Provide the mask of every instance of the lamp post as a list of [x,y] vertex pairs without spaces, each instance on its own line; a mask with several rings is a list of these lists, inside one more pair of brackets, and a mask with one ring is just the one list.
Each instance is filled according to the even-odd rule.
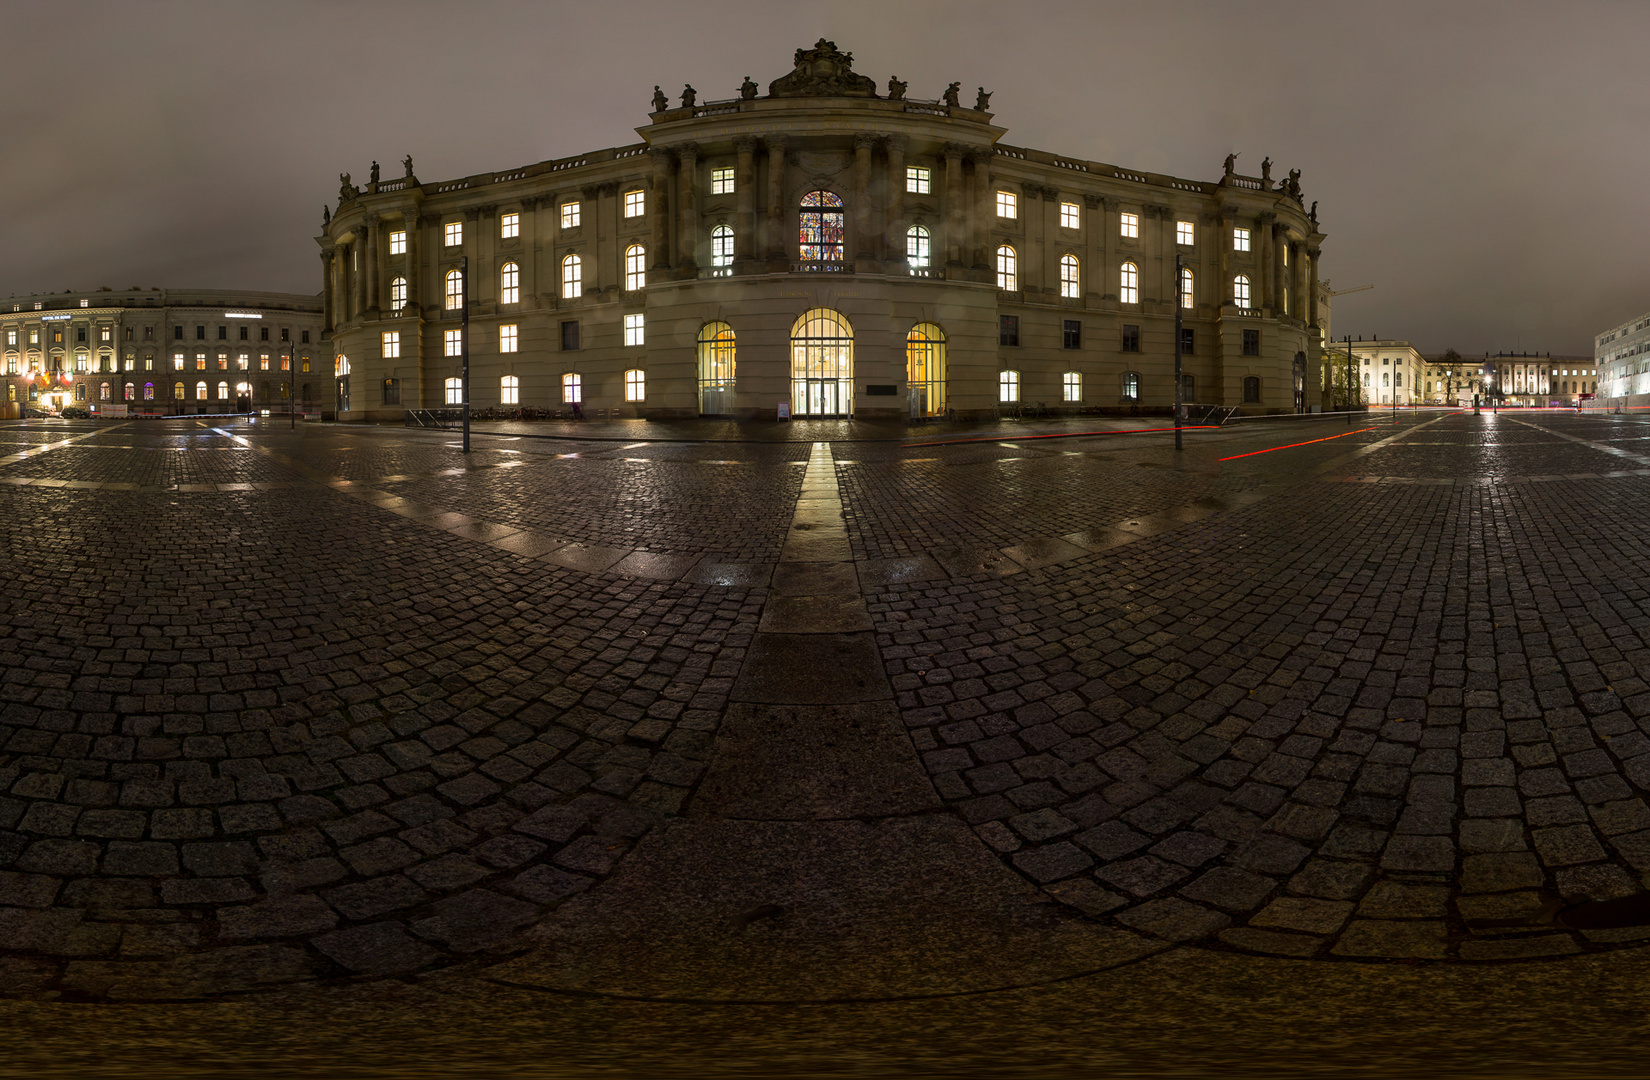
[[1183,336],[1183,255],[1177,253],[1175,263],[1174,305],[1175,311],[1174,348],[1174,408],[1175,447],[1178,452],[1183,449],[1182,419],[1183,415],[1182,340]]
[[461,293],[460,324],[461,389],[462,409],[462,452],[468,454],[471,449],[470,422],[470,400],[468,312],[468,258],[466,254],[460,259]]
[[297,363],[296,349],[289,343],[287,362],[288,366],[288,382],[289,428],[295,432],[296,416],[296,385]]

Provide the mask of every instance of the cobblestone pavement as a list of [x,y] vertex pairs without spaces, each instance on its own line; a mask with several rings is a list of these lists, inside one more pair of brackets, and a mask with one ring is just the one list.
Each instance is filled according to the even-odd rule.
[[1533,413],[1267,423],[1190,434],[1180,455],[1161,432],[1032,441],[1019,434],[836,445],[834,461],[801,438],[701,445],[479,436],[467,461],[448,432],[193,420],[1,426],[0,525],[13,560],[0,620],[0,966],[6,994],[90,999],[187,998],[296,982],[426,971],[518,954],[552,911],[623,870],[628,852],[688,812],[767,611],[794,632],[813,609],[783,562],[804,548],[831,471],[854,568],[834,618],[864,619],[904,730],[946,813],[1065,912],[1158,944],[1325,960],[1494,961],[1588,953],[1634,944],[1644,932],[1472,931],[1465,920],[1532,911],[1540,890],[1607,898],[1636,891],[1650,866],[1650,621],[1639,577],[1650,498],[1650,427],[1610,416]]

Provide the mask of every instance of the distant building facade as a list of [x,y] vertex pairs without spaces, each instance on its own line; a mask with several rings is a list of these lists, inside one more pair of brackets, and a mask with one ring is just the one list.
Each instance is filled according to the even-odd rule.
[[130,413],[218,413],[232,411],[245,397],[253,408],[286,408],[296,383],[297,401],[320,407],[332,391],[331,352],[322,348],[322,306],[319,296],[230,290],[101,290],[81,293],[41,294],[0,300],[0,361],[4,370],[7,415],[16,416],[26,407],[51,412],[75,405],[96,412],[113,405]]
[[1361,376],[1360,381],[1363,402],[1372,407],[1383,405],[1409,405],[1422,403],[1422,386],[1426,360],[1407,340],[1381,340],[1359,341],[1354,340],[1349,347]]
[[1650,313],[1596,335],[1593,368],[1599,372],[1600,390],[1597,403],[1615,405],[1640,406],[1650,404]]
[[406,158],[402,176],[358,186],[342,175],[339,205],[318,239],[338,415],[350,419],[398,419],[403,409],[460,403],[460,354],[468,350],[473,406],[569,407],[629,416],[757,415],[900,417],[988,414],[1023,403],[1060,409],[1165,409],[1173,400],[1174,315],[1181,305],[1186,399],[1272,413],[1321,405],[1318,263],[1323,236],[1292,172],[1284,182],[1238,174],[1230,157],[1220,180],[1196,182],[1003,144],[983,89],[968,108],[954,83],[938,101],[909,99],[897,78],[885,90],[851,69],[851,55],[822,40],[762,94],[748,78],[736,98],[700,103],[690,87],[678,107],[658,91],[641,142],[505,171],[424,184]]

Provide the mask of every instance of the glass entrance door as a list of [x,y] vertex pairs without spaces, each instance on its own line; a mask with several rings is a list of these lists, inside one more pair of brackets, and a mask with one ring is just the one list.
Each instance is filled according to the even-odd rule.
[[852,396],[852,328],[840,313],[827,309],[812,309],[799,318],[792,330],[792,415],[800,417],[843,417],[851,414]]

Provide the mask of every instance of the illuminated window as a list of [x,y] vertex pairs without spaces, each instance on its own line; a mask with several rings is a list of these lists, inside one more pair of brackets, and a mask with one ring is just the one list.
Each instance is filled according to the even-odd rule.
[[270,355],[266,353],[262,353],[260,356],[259,370],[268,371],[269,367]]
[[186,392],[185,384],[181,382],[174,383],[174,398],[177,400],[185,400]]
[[392,311],[400,311],[406,307],[407,301],[407,281],[405,277],[396,276],[390,284],[390,298]]
[[729,194],[735,192],[735,182],[734,169],[730,167],[712,169],[711,175],[711,194]]
[[1247,308],[1251,306],[1251,282],[1245,275],[1238,275],[1234,280],[1234,301],[1237,306]]
[[507,262],[501,267],[500,276],[500,304],[515,304],[519,302],[519,269],[517,264],[513,262]]
[[1020,401],[1020,375],[1018,371],[1012,370],[1003,370],[999,376],[999,403],[1014,403]]
[[573,299],[579,297],[582,291],[582,258],[575,254],[571,254],[562,259],[562,299]]
[[930,170],[925,167],[906,167],[906,192],[921,194],[929,194],[931,190],[930,185]]
[[463,386],[461,378],[447,378],[444,383],[445,391],[445,405],[463,405]]
[[734,233],[731,227],[724,225],[717,225],[712,232],[712,268],[731,268],[734,258]]
[[6,344],[9,346],[16,346],[18,343],[18,331],[14,329],[8,329],[6,332]]
[[195,366],[197,371],[204,371],[207,367],[207,361],[206,354],[202,353],[197,353],[195,359]]
[[641,402],[645,400],[645,372],[640,369],[629,369],[624,373],[625,385],[625,401],[630,402]]
[[154,384],[151,382],[145,382],[143,392],[143,400],[148,401],[154,400]]
[[1183,268],[1180,275],[1180,306],[1184,309],[1189,309],[1193,307],[1193,300],[1194,280],[1192,271]]
[[906,237],[907,259],[910,266],[914,268],[927,268],[931,263],[931,238],[929,230],[922,226],[913,226],[908,229]]
[[1192,246],[1195,241],[1195,227],[1192,222],[1184,221],[1176,221],[1177,244],[1183,246]]
[[183,370],[185,357],[183,353],[175,353],[173,356],[173,364],[174,370]]
[[1061,289],[1061,296],[1065,298],[1077,298],[1081,296],[1081,292],[1079,276],[1079,263],[1075,256],[1068,254],[1061,257],[1060,261]]
[[445,276],[445,288],[444,297],[445,307],[450,310],[456,310],[462,308],[464,304],[464,283],[462,273],[456,269],[448,272]]
[[803,197],[799,214],[799,258],[805,262],[841,262],[843,258],[844,224],[843,202],[837,195],[826,191],[813,191]]
[[568,404],[582,403],[582,380],[579,374],[573,373],[564,373],[561,378],[562,392],[562,402]]
[[1248,228],[1234,228],[1233,235],[1233,243],[1234,251],[1241,252],[1251,252],[1251,234]]
[[560,220],[561,228],[566,229],[576,228],[580,225],[581,215],[581,203],[577,201],[572,201],[560,205]]
[[1002,219],[1012,220],[1017,218],[1017,197],[1016,193],[998,190],[996,194],[996,215]]
[[644,322],[644,316],[639,313],[623,315],[624,346],[640,346],[645,343]]
[[499,353],[515,353],[519,351],[519,329],[517,325],[511,324],[500,325],[499,332]]
[[1060,207],[1060,227],[1074,230],[1080,228],[1080,214],[1078,204],[1070,202],[1061,202]]
[[285,371],[290,371],[291,367],[291,359],[290,355],[283,355],[280,359],[280,370]]
[[1140,374],[1133,372],[1128,372],[1123,375],[1122,382],[1122,396],[1125,401],[1137,403],[1140,399]]
[[646,249],[640,245],[632,245],[626,248],[624,260],[625,270],[625,280],[624,287],[626,291],[640,291],[646,287]]
[[106,326],[100,328],[99,340],[102,342],[108,342],[112,341],[112,328]]
[[237,355],[237,370],[245,371],[249,369],[249,354],[242,353]]
[[519,237],[520,229],[520,217],[519,213],[512,212],[501,215],[501,238],[506,239]]
[[462,353],[462,330],[456,329],[444,330],[444,355],[450,357],[459,357]]
[[207,399],[208,393],[208,384],[204,381],[196,383],[196,399],[203,401]]
[[463,227],[462,222],[449,222],[444,225],[444,241],[446,246],[451,247],[461,245],[463,240]]
[[1120,283],[1119,300],[1123,303],[1139,303],[1139,293],[1138,284],[1139,274],[1137,266],[1131,262],[1124,262],[1120,269]]
[[506,375],[501,378],[501,404],[508,405],[514,405],[519,404],[519,380],[517,376],[511,375]]
[[642,216],[645,212],[645,194],[641,189],[624,192],[623,199],[624,217],[631,218]]
[[1127,238],[1138,238],[1139,232],[1139,219],[1137,214],[1131,213],[1121,213],[1120,218],[1120,236]]
[[125,383],[123,389],[123,400],[128,401],[133,401],[136,397],[136,389],[135,384],[129,383]]
[[406,255],[406,247],[407,233],[403,231],[391,231],[389,237],[389,255]]
[[1065,372],[1062,377],[1062,389],[1063,393],[1062,400],[1068,403],[1080,403],[1082,399],[1082,377],[1080,373],[1074,372]]
[[1017,256],[1013,248],[1007,245],[999,246],[996,252],[996,281],[998,290],[1015,292],[1018,288],[1017,265]]
[[106,382],[102,382],[99,388],[99,401],[109,401],[111,398],[111,385]]
[[228,370],[228,353],[219,353],[217,356],[217,370]]
[[400,332],[382,332],[382,356],[386,359],[400,359]]

